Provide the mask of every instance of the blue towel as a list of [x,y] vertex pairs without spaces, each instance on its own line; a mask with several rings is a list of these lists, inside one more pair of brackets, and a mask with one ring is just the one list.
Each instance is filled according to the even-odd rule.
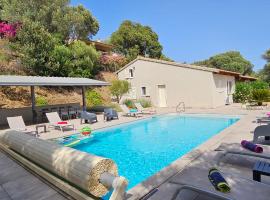
[[230,187],[224,178],[219,171],[215,168],[211,168],[209,171],[209,173],[208,177],[212,184],[215,188],[217,190],[221,192],[227,193],[225,192],[230,192]]

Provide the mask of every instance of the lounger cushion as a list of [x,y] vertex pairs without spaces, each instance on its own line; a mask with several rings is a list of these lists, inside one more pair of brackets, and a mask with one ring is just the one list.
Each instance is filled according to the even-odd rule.
[[57,124],[63,125],[64,124],[68,124],[68,122],[64,121],[60,122],[57,122]]

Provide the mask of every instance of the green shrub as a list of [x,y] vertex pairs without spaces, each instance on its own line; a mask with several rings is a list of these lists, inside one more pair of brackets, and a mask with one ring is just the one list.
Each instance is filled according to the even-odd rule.
[[260,80],[256,80],[258,81],[250,82],[240,82],[236,83],[235,92],[233,95],[234,101],[235,102],[245,103],[254,100],[258,102],[261,102],[267,100],[265,99],[262,100],[263,96],[267,96],[267,92],[265,91],[268,91],[269,87],[268,83],[265,82]]
[[136,108],[133,100],[129,99],[125,99],[123,103],[128,107],[131,108]]
[[48,105],[48,103],[45,97],[41,96],[37,96],[36,99],[36,105],[39,106],[43,106]]
[[269,97],[269,90],[267,89],[255,89],[254,91],[253,89],[252,96],[255,101],[257,101],[257,102],[259,106],[262,105],[262,102],[267,101],[268,101]]
[[95,106],[100,105],[102,105],[103,102],[101,94],[94,90],[88,90],[86,93],[87,107]]
[[144,99],[140,99],[136,101],[142,105],[142,107],[147,108],[152,106],[152,104],[150,100]]
[[268,89],[269,87],[268,83],[264,81],[258,80],[256,81],[248,83],[251,85],[252,89]]
[[10,60],[10,56],[8,54],[4,54],[6,53],[0,51],[0,63],[3,63],[11,61]]
[[235,93],[233,95],[234,102],[241,103],[245,103],[251,100],[252,98],[252,88],[250,84],[245,82],[239,82],[237,83],[236,84],[235,89]]

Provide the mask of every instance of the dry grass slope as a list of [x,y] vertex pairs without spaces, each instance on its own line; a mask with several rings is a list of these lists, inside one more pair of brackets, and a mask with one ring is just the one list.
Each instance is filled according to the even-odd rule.
[[[64,88],[54,87],[36,87],[36,96],[43,96],[47,101],[50,105],[57,104],[74,103],[78,102],[82,103],[81,94],[81,90],[78,88],[74,88],[68,87]],[[31,104],[30,87],[0,87],[0,105],[4,108],[15,108],[30,106]],[[100,93],[103,99],[104,104],[109,104],[111,99],[110,92],[108,87],[103,87],[99,88],[94,89]],[[95,78],[97,79],[106,81],[110,82],[116,78],[115,74],[108,72],[102,72]]]

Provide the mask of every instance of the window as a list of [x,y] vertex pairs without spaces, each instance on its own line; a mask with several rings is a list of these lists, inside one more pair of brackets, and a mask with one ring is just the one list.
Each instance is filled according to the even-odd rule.
[[129,69],[129,77],[132,78],[134,77],[133,70],[134,69]]
[[145,96],[146,96],[146,87],[142,87],[141,90],[142,88],[142,95]]

